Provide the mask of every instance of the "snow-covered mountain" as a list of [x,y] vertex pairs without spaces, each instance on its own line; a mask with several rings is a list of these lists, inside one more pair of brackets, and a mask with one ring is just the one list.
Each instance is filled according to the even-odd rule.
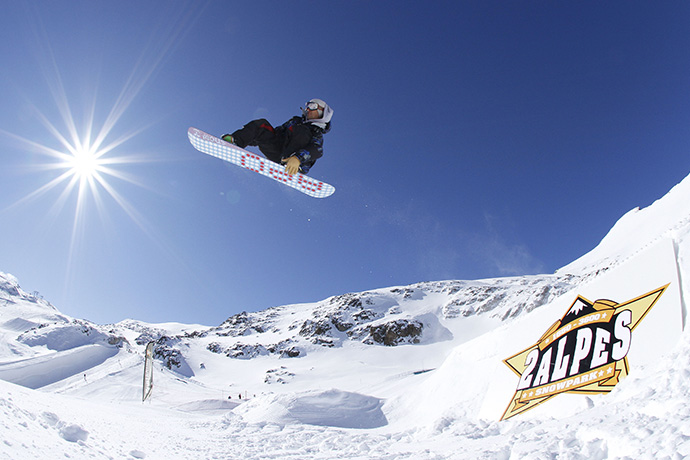
[[[690,336],[683,329],[690,274],[690,176],[650,207],[625,214],[595,249],[553,274],[469,281],[438,281],[338,295],[315,303],[282,306],[234,315],[218,326],[143,323],[134,319],[104,326],[66,316],[36,294],[26,294],[13,276],[0,272],[0,458],[238,458],[247,459],[287,458],[430,459],[453,458],[680,458],[690,454],[689,358]],[[598,396],[561,395],[531,411],[506,421],[498,421],[519,381],[502,361],[535,342],[580,294],[592,300],[603,298],[623,302],[669,283],[662,300],[635,333],[628,376],[610,394]],[[155,341],[154,389],[150,401],[141,403],[144,346]]]

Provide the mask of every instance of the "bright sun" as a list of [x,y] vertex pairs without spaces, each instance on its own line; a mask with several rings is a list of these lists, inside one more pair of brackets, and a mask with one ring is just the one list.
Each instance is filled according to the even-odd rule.
[[74,150],[71,157],[66,162],[73,174],[81,179],[91,179],[99,172],[101,164],[98,154],[88,145]]

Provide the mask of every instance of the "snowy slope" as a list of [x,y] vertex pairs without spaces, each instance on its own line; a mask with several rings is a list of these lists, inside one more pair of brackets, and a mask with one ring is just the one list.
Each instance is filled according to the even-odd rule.
[[[645,209],[635,208],[621,217],[600,243],[591,251],[575,261],[558,270],[558,273],[580,273],[594,270],[598,267],[611,266],[621,263],[663,238],[671,238],[675,241],[678,248],[685,250],[690,220],[690,208],[687,203],[690,196],[690,178],[686,177],[683,181],[674,187],[663,197]],[[687,254],[683,259],[687,260]]]
[[[283,306],[233,316],[220,325],[147,324],[132,319],[113,325],[99,325],[67,317],[39,297],[25,293],[14,278],[0,272],[0,413],[0,458],[195,458],[260,459],[355,458],[359,459],[524,458],[682,458],[689,454],[690,335],[683,331],[690,272],[690,215],[686,203],[690,193],[690,177],[651,206],[626,213],[594,250],[554,274],[470,281],[438,281],[335,296],[316,303]],[[535,342],[580,294],[593,301],[602,298],[623,302],[667,284],[667,290],[636,331],[630,354],[630,374],[607,396],[562,395],[508,421],[498,422],[519,380],[501,361]],[[143,348],[154,340],[156,363],[152,399],[141,404]]]

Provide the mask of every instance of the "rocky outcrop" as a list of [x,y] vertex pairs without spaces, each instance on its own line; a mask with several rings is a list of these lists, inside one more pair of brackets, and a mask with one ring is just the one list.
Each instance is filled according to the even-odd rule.
[[403,344],[416,344],[420,342],[424,328],[424,324],[417,320],[403,319],[399,319],[379,324],[366,326],[353,331],[351,335],[366,344],[378,344],[388,346],[395,346]]
[[223,354],[228,357],[239,359],[250,359],[259,356],[271,354],[286,358],[293,358],[303,356],[305,352],[292,340],[288,339],[275,344],[266,346],[259,344],[252,344],[236,343],[229,347],[223,347],[219,342],[212,342],[207,346],[207,350],[219,354]]

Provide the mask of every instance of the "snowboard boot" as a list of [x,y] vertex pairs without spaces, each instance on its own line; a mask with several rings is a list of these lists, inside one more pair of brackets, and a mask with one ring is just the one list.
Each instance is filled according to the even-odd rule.
[[231,134],[225,134],[221,136],[221,139],[234,145],[237,145],[234,138]]

